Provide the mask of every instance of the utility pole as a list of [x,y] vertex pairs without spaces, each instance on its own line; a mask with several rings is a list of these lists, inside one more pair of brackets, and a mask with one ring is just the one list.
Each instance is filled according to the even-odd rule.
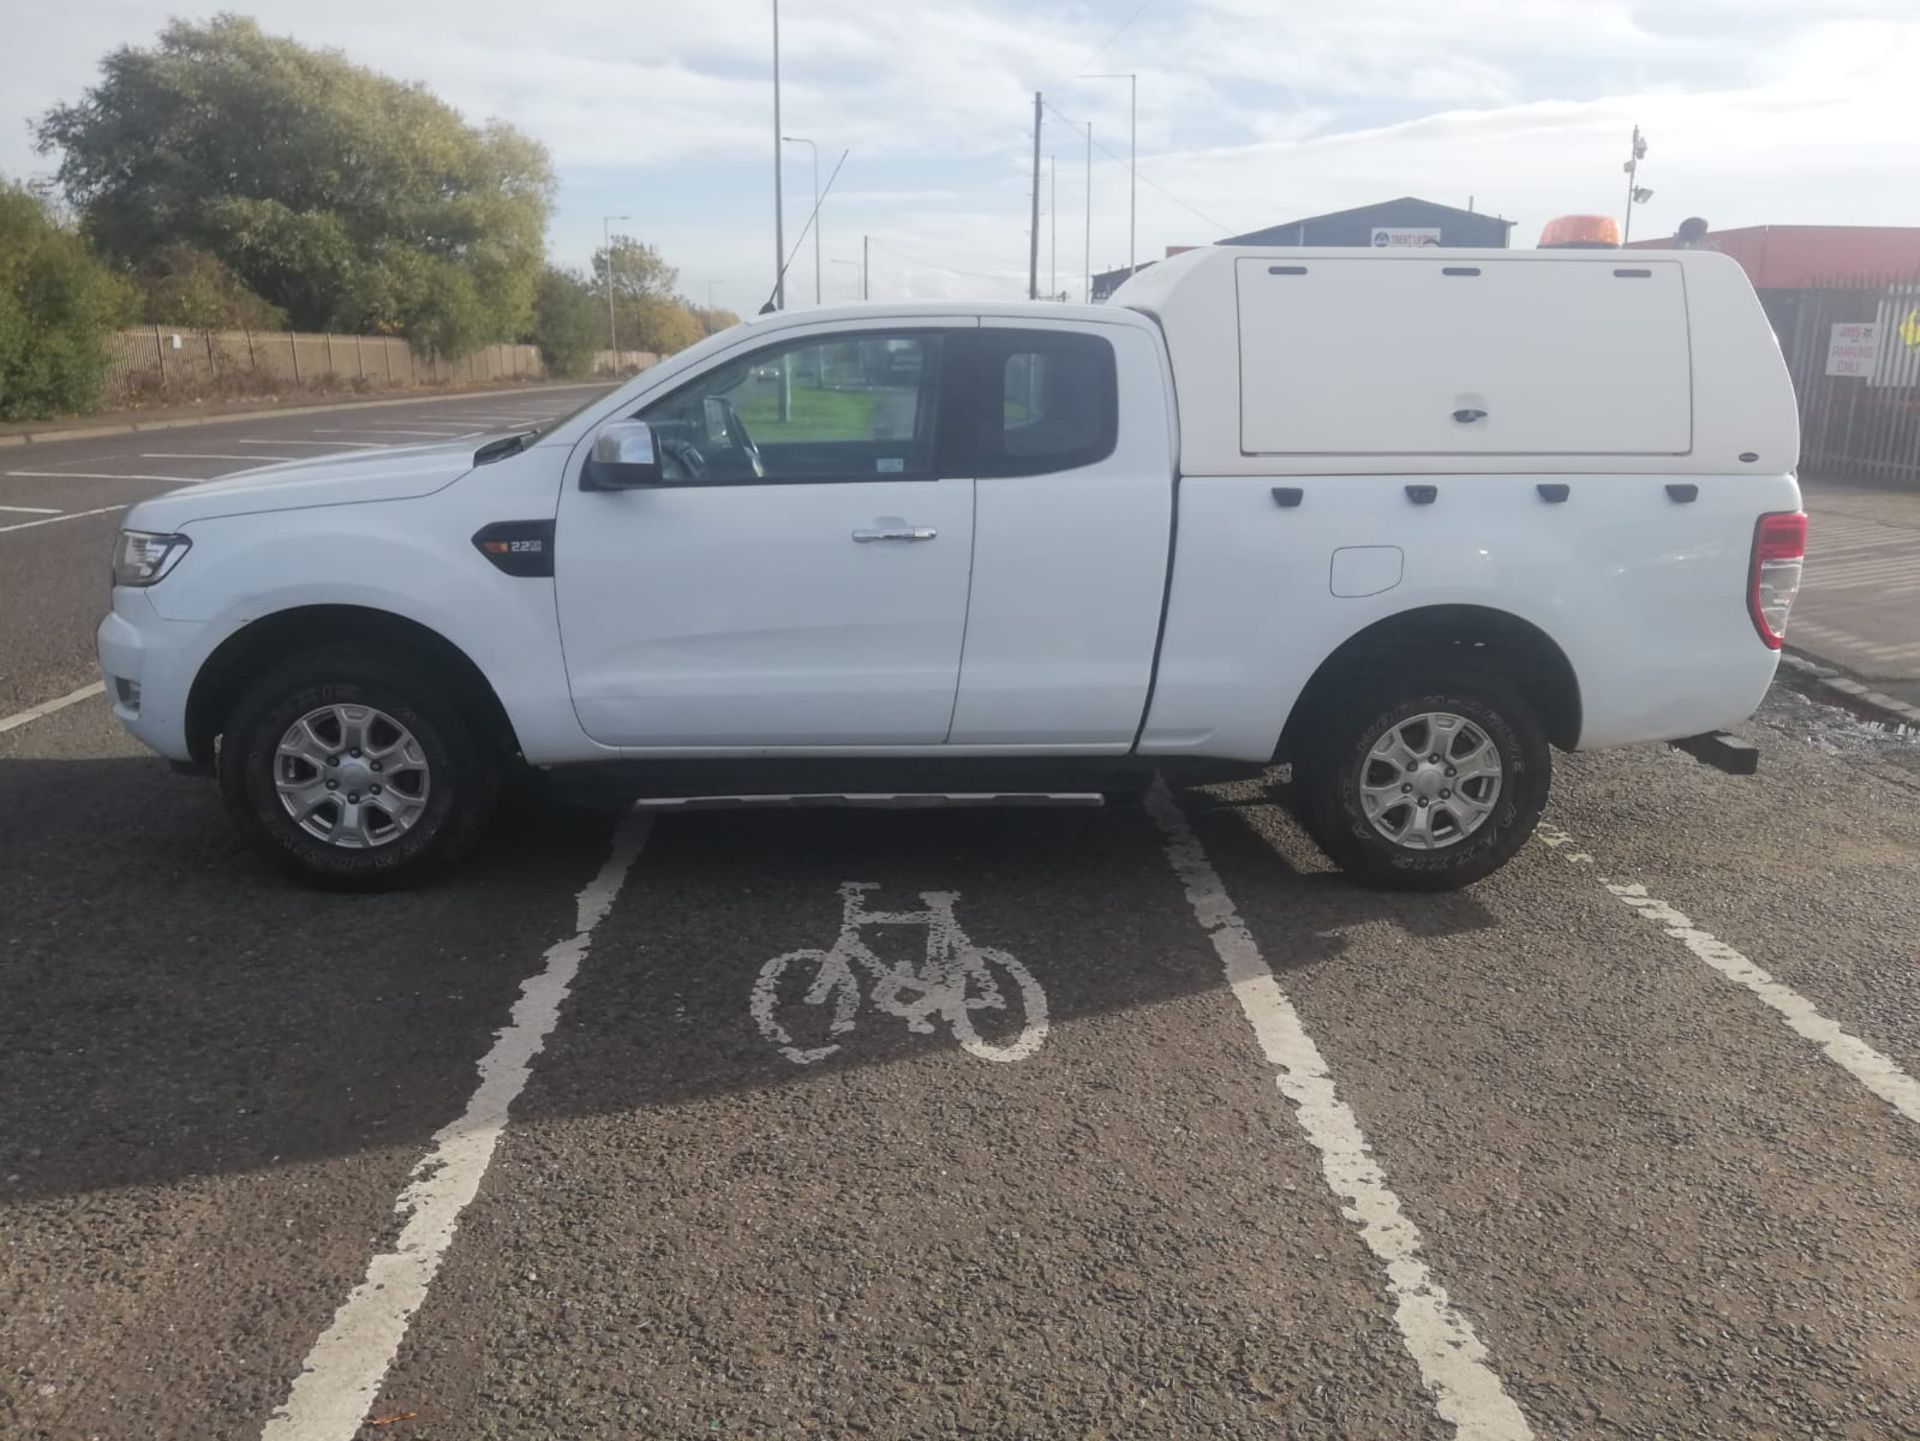
[[1127,79],[1130,87],[1130,127],[1129,160],[1130,189],[1129,204],[1129,249],[1128,272],[1130,277],[1137,264],[1136,242],[1137,230],[1137,73],[1102,73],[1085,75],[1080,78]]
[[1633,129],[1630,158],[1622,167],[1628,177],[1625,211],[1621,243],[1623,248],[1630,239],[1633,208],[1636,203],[1643,203],[1652,198],[1652,190],[1639,186],[1637,182],[1638,164],[1647,152],[1647,143],[1636,124]]
[[1057,156],[1048,154],[1049,203],[1049,234],[1050,268],[1049,300],[1057,300],[1059,294],[1057,282]]
[[1092,179],[1092,121],[1087,121],[1086,126],[1086,187],[1085,191],[1086,213],[1083,263],[1085,274],[1084,298],[1086,303],[1091,303],[1091,284],[1092,276],[1090,258]]
[[870,236],[863,235],[863,243],[861,269],[861,297],[863,301],[870,298]]
[[812,154],[812,164],[814,207],[811,218],[811,223],[815,242],[814,247],[816,278],[816,307],[822,303],[821,263],[821,236],[820,203],[817,144],[809,138],[796,136],[782,136],[787,143],[803,143],[808,145]]
[[772,0],[773,88],[775,151],[774,187],[776,234],[776,263],[775,308],[782,311],[785,307],[784,269],[785,265],[783,200],[781,171],[782,167],[779,38],[779,0]]
[[603,249],[606,269],[605,284],[609,315],[609,347],[613,354],[613,366],[618,369],[618,352],[613,283],[614,253],[611,246],[610,225],[613,220],[630,221],[631,215],[603,216]]
[[1039,247],[1038,229],[1041,139],[1043,118],[1043,94],[1036,90],[1034,100],[1033,155],[1031,178],[1031,207],[1029,285],[1029,300],[1038,299],[1037,270]]

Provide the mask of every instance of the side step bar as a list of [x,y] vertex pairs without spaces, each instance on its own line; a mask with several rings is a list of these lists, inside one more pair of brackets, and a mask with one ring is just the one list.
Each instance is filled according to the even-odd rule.
[[786,808],[852,808],[919,809],[958,807],[1099,807],[1106,803],[1100,792],[868,792],[864,793],[805,793],[754,795],[721,795],[645,798],[634,801],[634,810],[653,812]]

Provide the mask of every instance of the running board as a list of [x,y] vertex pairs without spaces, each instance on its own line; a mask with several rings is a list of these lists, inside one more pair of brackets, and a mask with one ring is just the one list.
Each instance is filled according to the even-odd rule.
[[812,793],[641,798],[633,803],[634,810],[657,812],[740,809],[798,808],[855,808],[918,809],[960,807],[1099,807],[1106,803],[1100,792],[870,792],[866,793]]

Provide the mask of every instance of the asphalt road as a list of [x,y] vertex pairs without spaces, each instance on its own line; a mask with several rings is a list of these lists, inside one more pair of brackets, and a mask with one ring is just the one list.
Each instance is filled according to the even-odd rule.
[[[231,834],[212,790],[138,751],[92,697],[0,736],[0,1433],[28,1438],[1043,1437],[1903,1437],[1920,1428],[1920,744],[1781,691],[1743,731],[1763,750],[1759,776],[1732,779],[1662,746],[1561,758],[1548,828],[1508,869],[1466,895],[1393,898],[1350,888],[1292,825],[1278,781],[1155,795],[1146,806],[1099,811],[738,813],[618,819],[519,805],[501,817],[473,865],[437,890],[373,898],[313,894],[268,874]],[[0,717],[86,684],[113,514],[0,533]],[[215,473],[245,440],[321,440],[320,426],[454,427],[494,398],[0,451],[0,495],[0,503],[75,511],[121,504],[159,484],[97,475]],[[847,1028],[806,997],[820,977],[848,982]],[[944,905],[972,947],[929,959]],[[842,886],[861,908],[906,919],[846,927]]]

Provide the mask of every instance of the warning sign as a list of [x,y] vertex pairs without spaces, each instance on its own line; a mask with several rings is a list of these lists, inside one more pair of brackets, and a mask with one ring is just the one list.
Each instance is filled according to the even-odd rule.
[[1827,376],[1867,377],[1873,373],[1878,362],[1880,343],[1880,326],[1876,323],[1851,322],[1832,324],[1825,368]]
[[1920,349],[1920,307],[1909,311],[1899,328],[1899,333],[1902,340],[1909,349]]

